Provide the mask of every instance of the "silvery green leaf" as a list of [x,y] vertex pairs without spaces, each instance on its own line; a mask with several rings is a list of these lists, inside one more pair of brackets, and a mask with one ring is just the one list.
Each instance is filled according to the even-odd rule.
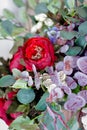
[[75,6],[75,0],[66,0],[67,4],[70,9],[73,9]]
[[20,89],[17,94],[17,98],[20,103],[24,104],[28,104],[32,102],[35,98],[35,94],[33,89],[31,88],[27,88],[29,89]]
[[12,68],[12,73],[15,78],[19,78],[21,75],[21,71],[15,68],[13,70]]
[[29,88],[27,86],[27,82],[26,81],[22,79],[20,79],[16,80],[17,81],[13,84],[12,88],[18,89],[23,88],[27,88],[25,89]]

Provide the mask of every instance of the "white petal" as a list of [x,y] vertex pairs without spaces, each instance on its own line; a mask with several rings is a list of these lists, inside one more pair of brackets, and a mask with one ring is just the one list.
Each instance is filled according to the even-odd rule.
[[43,22],[47,17],[47,15],[43,13],[35,15],[35,19],[38,21],[39,21]]
[[49,18],[47,18],[44,22],[46,26],[52,26],[54,24],[52,20]]
[[0,119],[0,130],[8,130],[8,126],[5,122],[4,120]]

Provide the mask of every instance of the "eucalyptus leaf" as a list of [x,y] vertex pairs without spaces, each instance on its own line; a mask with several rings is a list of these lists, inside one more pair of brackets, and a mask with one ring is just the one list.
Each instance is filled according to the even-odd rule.
[[6,113],[9,114],[11,113],[15,113],[18,106],[18,102],[14,101],[15,102],[12,102],[10,106],[7,110]]
[[79,2],[83,3],[85,1],[83,0],[79,0]]
[[13,70],[12,68],[12,73],[15,78],[19,78],[21,75],[21,71],[15,68]]
[[8,9],[4,9],[3,12],[4,17],[8,19],[12,19],[11,20],[15,19],[15,15],[9,10]]
[[24,37],[26,39],[30,38],[35,36],[35,35],[31,33],[27,33]]
[[20,7],[24,6],[23,0],[13,0],[13,1],[16,5],[16,6]]
[[[73,116],[68,122],[69,123],[67,123],[70,129],[71,130],[78,130],[79,129],[79,125],[76,117]],[[66,130],[64,127],[62,130]]]
[[17,79],[19,80],[15,80],[17,81],[13,84],[12,88],[18,89],[25,88],[25,89],[29,87],[27,87],[27,82],[26,81],[22,79]]
[[13,121],[9,127],[9,130],[39,130],[39,129],[38,125],[33,123],[34,124],[31,124],[32,120],[30,120],[30,119],[28,116],[24,117],[24,116],[20,116],[18,117]]
[[85,36],[80,36],[80,37],[76,39],[75,44],[76,45],[82,47],[84,50],[85,46],[86,48],[87,42],[85,38]]
[[3,20],[1,24],[3,28],[6,32],[7,33],[10,35],[12,34],[13,28],[14,27],[11,21],[7,20],[4,21]]
[[61,1],[59,0],[54,0],[50,2],[47,7],[49,11],[53,13],[54,14],[56,14],[58,10],[58,8],[61,8]]
[[40,4],[42,2],[48,3],[52,0],[39,0]]
[[82,35],[86,35],[87,33],[87,21],[86,21],[82,23],[81,23],[78,29],[80,34]]
[[70,40],[78,35],[78,32],[74,31],[69,32],[71,31],[61,31],[60,34],[60,36],[67,40]]
[[17,53],[18,47],[23,45],[24,41],[23,37],[19,36],[15,38],[15,41],[14,45],[10,51],[11,54],[14,54],[16,51]]
[[30,89],[20,89],[17,94],[17,98],[20,103],[25,104],[31,103],[35,98],[35,94],[33,90],[34,89],[28,88]]
[[36,0],[28,0],[29,6],[34,9],[36,5],[37,5]]
[[75,7],[75,0],[66,0],[66,2],[69,8],[72,9]]
[[25,28],[23,27],[14,26],[13,33],[12,31],[12,36],[18,37],[16,36],[23,34],[21,33],[25,32]]
[[70,47],[69,50],[64,54],[71,56],[75,56],[81,52],[82,48],[78,46],[73,46],[75,47]]
[[16,110],[16,112],[25,112],[26,110],[29,106],[27,105],[19,105]]
[[36,110],[41,110],[42,111],[46,109],[46,99],[49,95],[49,93],[47,92],[45,93],[44,93],[39,101],[35,107]]
[[28,16],[26,10],[26,8],[25,7],[21,7],[19,11],[18,18],[19,16],[19,21],[22,23],[26,23],[28,20]]
[[76,10],[80,17],[85,18],[87,19],[87,7],[77,7]]
[[15,81],[14,77],[10,75],[5,75],[7,76],[2,76],[4,77],[0,78],[0,87],[7,87],[12,85],[16,82]]
[[47,13],[48,11],[47,7],[45,3],[38,3],[36,7],[35,8],[35,13],[38,14],[43,13]]

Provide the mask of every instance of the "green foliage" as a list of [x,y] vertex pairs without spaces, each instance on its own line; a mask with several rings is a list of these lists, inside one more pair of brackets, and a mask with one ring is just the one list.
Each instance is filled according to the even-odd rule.
[[4,22],[3,20],[1,24],[4,30],[5,30],[7,34],[11,35],[13,30],[14,25],[13,25],[11,21],[7,20],[4,20]]
[[15,80],[13,76],[11,75],[7,75],[1,78],[0,79],[0,87],[7,87],[13,85],[15,82]]
[[[58,119],[57,114],[59,114],[63,119],[64,120],[64,116],[63,113],[60,112],[58,110],[57,113],[56,112],[54,108],[54,113],[53,114],[55,116],[55,119],[53,119],[50,112],[50,116],[49,114],[48,111],[45,111],[43,116],[41,117],[40,121],[42,121],[43,124],[45,124],[46,127],[47,127],[48,130],[55,130],[55,124],[57,128],[56,129],[61,130],[63,128],[63,125],[60,120]],[[43,130],[43,128],[41,130]],[[55,120],[56,119],[56,121]],[[56,122],[56,123],[55,122]],[[42,126],[41,127],[42,127]]]
[[82,7],[84,6],[80,7],[77,7],[76,10],[80,17],[87,19],[87,7]]
[[14,54],[18,49],[18,47],[23,45],[24,41],[23,37],[19,36],[15,38],[15,42],[14,45],[10,51],[11,54]]
[[75,56],[80,53],[82,49],[80,48],[82,47],[76,46],[72,47],[70,47],[66,53],[66,55],[73,56]]
[[12,103],[9,107],[6,112],[7,114],[14,113],[15,113],[18,106],[18,102],[15,101],[13,102]]
[[26,8],[25,7],[21,7],[19,11],[18,17],[19,15],[19,21],[22,23],[27,23],[28,19],[28,14],[27,16]]
[[[76,117],[74,116],[67,122],[69,123],[67,123],[70,129],[71,130],[78,130],[79,129],[79,125]],[[68,130],[64,128],[63,128],[62,130]]]
[[36,110],[41,110],[42,111],[46,109],[46,99],[49,95],[49,93],[47,92],[43,94],[43,95],[35,107]]
[[75,0],[65,0],[66,4],[69,9],[73,9],[75,6]]
[[19,105],[16,110],[16,112],[26,112],[27,108],[29,111],[29,105],[26,105],[22,104],[24,105]]
[[37,130],[38,129],[39,130],[39,126],[38,128],[37,124],[31,124],[31,121],[29,117],[25,117],[21,116],[17,118],[15,118],[17,119],[13,121],[9,128],[9,130],[13,130],[11,129],[16,130],[23,130],[21,129],[26,130]]
[[58,10],[59,7],[60,9],[62,4],[60,0],[54,0],[50,2],[47,7],[49,11],[53,13],[54,14],[56,14]]
[[38,3],[35,9],[35,13],[37,14],[42,13],[47,13],[48,11],[47,7],[45,3]]
[[25,104],[31,103],[35,98],[35,94],[33,89],[29,88],[30,89],[20,89],[17,94],[17,98],[20,103]]
[[83,35],[86,35],[87,33],[87,21],[86,21],[82,23],[81,23],[79,27],[79,33]]
[[13,0],[13,1],[16,5],[16,6],[20,7],[24,6],[23,0]]
[[70,31],[61,31],[60,34],[60,36],[67,40],[70,40],[78,35],[78,32],[74,31],[68,32]]
[[8,20],[12,20],[15,19],[15,15],[10,11],[8,9],[4,9],[3,12],[4,17],[8,19]]
[[34,9],[37,3],[36,4],[36,0],[28,0],[29,6]]
[[77,0],[82,3],[85,1],[83,0]]
[[29,87],[27,87],[27,82],[26,81],[22,79],[17,79],[19,80],[15,80],[17,81],[13,84],[12,88],[18,89],[25,88],[25,89]]
[[85,46],[86,48],[87,42],[85,38],[85,36],[80,36],[80,37],[76,39],[75,44],[76,45],[82,47],[84,50]]
[[[25,32],[25,28],[24,27],[14,26],[13,33],[12,31],[12,36],[17,37],[19,36],[17,35],[23,34],[21,33]],[[21,36],[21,38],[22,38],[22,37]]]

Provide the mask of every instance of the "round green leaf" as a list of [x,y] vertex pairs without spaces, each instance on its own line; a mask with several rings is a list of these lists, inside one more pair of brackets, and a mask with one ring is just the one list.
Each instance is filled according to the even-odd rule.
[[35,107],[36,110],[41,110],[41,111],[45,110],[47,106],[46,105],[46,99],[49,95],[49,93],[47,92],[45,93],[44,93],[39,101]]
[[0,87],[5,87],[13,85],[15,82],[15,81],[14,77],[10,75],[7,75],[1,78],[0,79]]
[[1,24],[3,28],[6,32],[7,33],[11,35],[13,30],[13,26],[12,22],[8,21],[10,20],[5,20],[4,22],[3,20]]
[[79,34],[75,31],[70,31],[72,32],[66,31],[61,31],[60,34],[60,36],[67,40],[70,40],[78,35]]
[[85,36],[80,36],[77,40],[76,38],[75,44],[78,46],[82,47],[84,50],[85,46],[86,48],[87,42],[85,38]]
[[35,94],[33,90],[34,89],[28,88],[30,89],[22,89],[18,91],[17,96],[18,101],[23,104],[27,104],[32,102],[35,98]]
[[37,4],[37,5],[35,9],[35,13],[37,14],[42,13],[47,13],[48,11],[46,4],[47,3],[41,3]]
[[87,33],[87,21],[86,21],[82,23],[81,23],[78,29],[79,29],[79,33],[83,35],[86,35]]
[[81,47],[77,46],[73,46],[75,47],[70,47],[68,51],[67,50],[66,55],[73,56],[75,56],[81,52]]
[[13,1],[16,5],[16,6],[20,7],[24,6],[23,0],[13,0]]

